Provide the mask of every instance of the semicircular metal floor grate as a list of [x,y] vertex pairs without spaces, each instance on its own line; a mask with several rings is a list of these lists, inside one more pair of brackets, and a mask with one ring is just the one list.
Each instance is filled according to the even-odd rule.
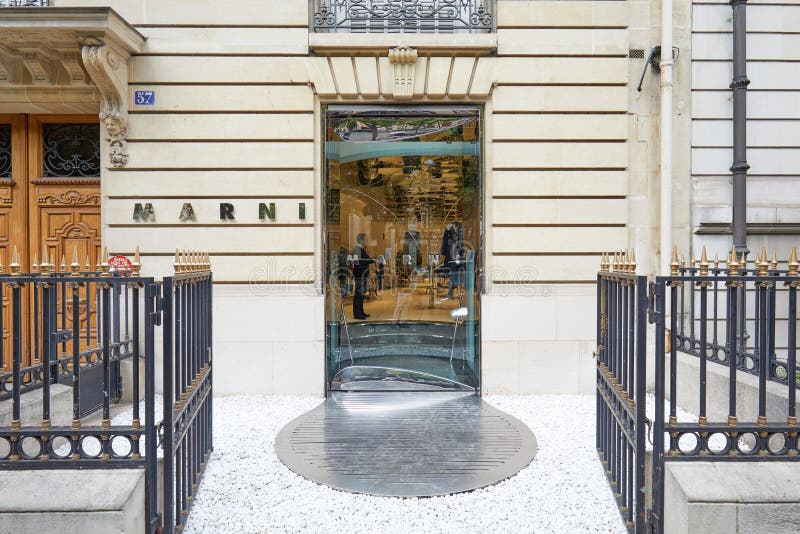
[[531,462],[536,452],[536,440],[531,430],[519,420],[491,406],[472,392],[335,392],[318,407],[292,421],[282,429],[276,440],[276,450],[279,457],[291,470],[311,480],[350,492],[403,497],[445,495],[472,490],[494,484],[517,473]]

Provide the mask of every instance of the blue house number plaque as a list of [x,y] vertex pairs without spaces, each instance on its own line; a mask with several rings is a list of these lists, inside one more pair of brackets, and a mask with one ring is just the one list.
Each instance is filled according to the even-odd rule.
[[136,105],[155,105],[155,91],[134,91],[134,101]]

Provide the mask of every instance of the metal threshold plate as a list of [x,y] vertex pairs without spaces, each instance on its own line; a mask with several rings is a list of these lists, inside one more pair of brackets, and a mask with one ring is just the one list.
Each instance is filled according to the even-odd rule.
[[275,446],[278,456],[291,470],[308,479],[345,491],[385,496],[422,497],[453,494],[489,486],[514,475],[530,463],[536,452],[536,439],[531,430],[519,420],[491,406],[473,392],[335,392],[318,407],[290,422],[278,435]]

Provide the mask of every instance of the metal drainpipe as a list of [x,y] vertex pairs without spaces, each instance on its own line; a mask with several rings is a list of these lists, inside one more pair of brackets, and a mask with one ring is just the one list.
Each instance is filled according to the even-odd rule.
[[733,47],[733,77],[730,85],[733,95],[733,162],[730,169],[733,174],[733,205],[732,220],[733,244],[738,254],[747,253],[746,230],[746,180],[749,167],[746,157],[746,123],[747,117],[746,104],[747,88],[750,82],[746,73],[746,0],[729,0],[732,7]]
[[672,129],[673,67],[673,29],[672,24],[673,0],[662,0],[661,37],[660,83],[661,87],[660,102],[661,125],[660,138],[660,275],[668,275],[670,271],[672,240]]

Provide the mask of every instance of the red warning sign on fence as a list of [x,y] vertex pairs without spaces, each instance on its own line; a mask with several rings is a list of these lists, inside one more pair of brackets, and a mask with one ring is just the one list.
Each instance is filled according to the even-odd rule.
[[110,267],[112,272],[118,272],[124,274],[128,274],[132,272],[133,268],[133,264],[127,257],[123,256],[112,256],[108,261]]

